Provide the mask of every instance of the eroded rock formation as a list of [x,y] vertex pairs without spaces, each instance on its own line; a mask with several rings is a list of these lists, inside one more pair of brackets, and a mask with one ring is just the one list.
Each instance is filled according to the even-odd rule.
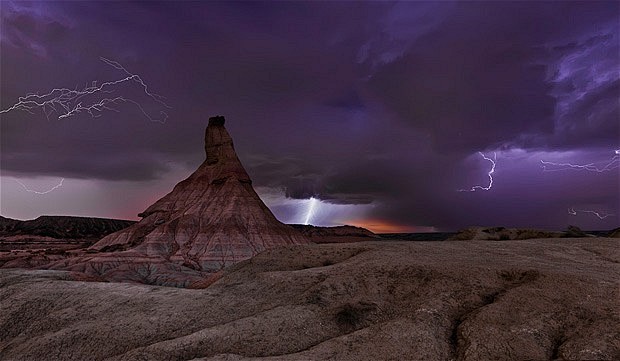
[[225,121],[223,115],[210,118],[205,137],[206,158],[202,165],[188,178],[176,185],[172,191],[141,213],[142,220],[133,226],[107,236],[91,247],[94,251],[110,251],[132,248],[147,255],[158,255],[197,270],[218,270],[228,265],[251,257],[259,252],[276,246],[308,243],[307,239],[296,231],[278,221],[264,204],[252,187],[250,178],[235,152],[233,142],[224,125]]

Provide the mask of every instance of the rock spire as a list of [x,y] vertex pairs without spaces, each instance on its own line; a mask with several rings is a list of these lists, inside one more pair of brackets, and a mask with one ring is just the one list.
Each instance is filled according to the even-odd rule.
[[278,221],[254,191],[251,180],[241,163],[234,149],[233,141],[225,127],[225,118],[221,116],[210,117],[205,136],[206,159],[193,174],[176,185],[172,191],[138,215],[143,219],[132,226],[107,236],[92,246],[91,250],[105,252],[131,250],[144,254],[149,257],[160,256],[171,262],[200,271],[216,271],[228,265],[249,258],[266,249],[284,245],[309,243],[308,239],[293,228]]

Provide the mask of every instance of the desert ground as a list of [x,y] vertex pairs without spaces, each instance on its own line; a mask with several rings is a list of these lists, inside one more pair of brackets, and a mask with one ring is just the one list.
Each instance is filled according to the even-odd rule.
[[190,289],[123,283],[74,281],[69,271],[0,269],[0,360],[527,360],[620,360],[620,240],[616,238],[579,238],[483,241],[402,242],[392,240],[351,243],[293,245],[267,250],[250,259],[224,269],[218,281],[203,289]]

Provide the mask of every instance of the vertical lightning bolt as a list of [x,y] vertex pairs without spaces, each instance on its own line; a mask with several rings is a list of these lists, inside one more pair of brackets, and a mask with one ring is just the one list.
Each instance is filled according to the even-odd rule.
[[[6,109],[0,110],[0,114],[7,113],[14,110],[19,110],[34,114],[34,109],[40,109],[45,115],[48,120],[51,113],[58,113],[58,119],[71,117],[79,113],[86,112],[92,117],[98,117],[104,111],[119,111],[113,107],[119,103],[133,103],[150,121],[164,123],[168,117],[165,111],[160,111],[160,117],[154,118],[149,115],[140,103],[122,96],[106,97],[106,94],[114,93],[114,87],[120,84],[128,82],[135,82],[142,88],[144,93],[154,101],[166,108],[171,108],[163,100],[163,96],[150,92],[146,84],[139,75],[130,72],[117,62],[101,57],[102,62],[124,73],[125,77],[117,80],[104,82],[97,86],[95,82],[81,89],[55,88],[47,93],[42,95],[32,93],[18,98],[18,102]],[[86,101],[86,97],[99,96],[98,101]]]
[[474,192],[477,190],[481,190],[488,191],[492,188],[493,184],[493,175],[495,171],[496,163],[496,153],[494,153],[494,155],[493,159],[490,158],[485,156],[482,152],[479,152],[480,156],[485,160],[491,163],[491,168],[488,172],[487,174],[489,179],[489,182],[487,186],[481,186],[479,185],[473,186],[469,189],[460,189],[457,191],[462,192]]
[[603,164],[599,166],[595,163],[582,164],[566,163],[560,163],[552,162],[541,160],[543,170],[548,172],[555,171],[572,170],[587,171],[601,173],[620,168],[620,149],[614,150],[614,155],[608,162]]
[[579,213],[587,213],[595,215],[597,217],[602,220],[608,217],[614,216],[614,214],[599,212],[591,210],[585,210],[575,209],[571,207],[571,208],[568,209],[568,214],[575,216]]
[[24,183],[17,179],[15,179],[16,182],[21,185],[24,189],[25,191],[39,195],[44,195],[50,193],[59,188],[63,185],[65,178],[62,178],[58,184],[51,188],[45,191],[41,191],[33,190],[27,187]]
[[306,217],[304,223],[304,225],[308,225],[313,216],[315,212],[316,204],[319,201],[313,197],[311,197],[308,203],[309,203],[307,212]]

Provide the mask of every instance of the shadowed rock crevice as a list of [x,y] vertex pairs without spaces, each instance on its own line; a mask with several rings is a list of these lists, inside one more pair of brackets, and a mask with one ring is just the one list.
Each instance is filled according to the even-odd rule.
[[450,335],[448,340],[453,356],[457,359],[462,359],[464,355],[464,351],[463,350],[469,346],[468,340],[460,331],[460,325],[470,317],[482,311],[483,308],[495,302],[507,289],[501,289],[487,294],[480,295],[480,303],[471,308],[468,309],[457,316],[452,322]]
[[559,351],[561,347],[565,341],[565,337],[563,333],[564,332],[561,332],[553,338],[551,347],[550,358],[551,360],[555,360],[560,359],[560,351]]
[[360,301],[355,303],[348,303],[340,307],[335,315],[335,320],[341,330],[347,331],[351,332],[360,329],[369,325],[371,317],[377,311],[377,307],[376,303]]
[[485,307],[489,306],[498,302],[507,292],[536,281],[540,276],[540,272],[536,270],[521,270],[510,269],[497,272],[498,279],[502,284],[501,288],[479,295],[480,303],[479,303],[459,314],[452,322],[452,330],[448,340],[453,356],[458,360],[465,359],[465,351],[470,345],[468,338],[461,330],[461,325],[468,320],[483,312]]

